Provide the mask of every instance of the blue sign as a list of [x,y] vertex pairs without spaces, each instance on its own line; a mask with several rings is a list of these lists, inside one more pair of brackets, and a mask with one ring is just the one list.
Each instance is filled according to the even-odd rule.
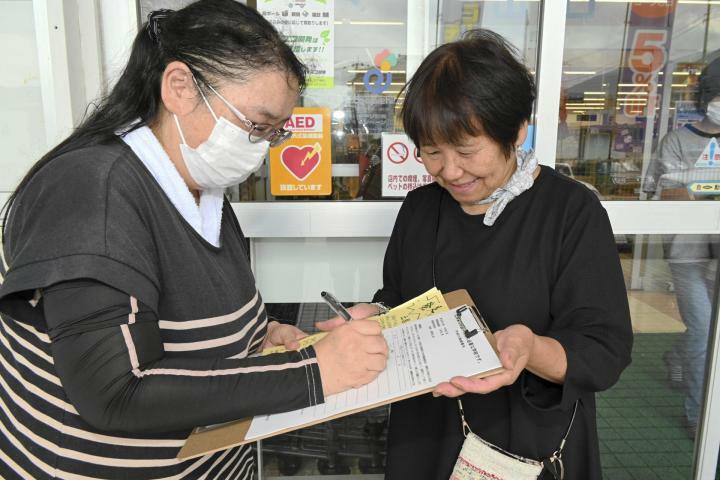
[[392,80],[392,75],[390,72],[384,73],[377,68],[370,68],[364,75],[363,79],[364,85],[367,91],[374,94],[380,94],[386,91],[390,88]]
[[534,148],[534,125],[528,125],[528,129],[527,136],[525,140],[525,141],[521,147],[522,150],[528,151]]

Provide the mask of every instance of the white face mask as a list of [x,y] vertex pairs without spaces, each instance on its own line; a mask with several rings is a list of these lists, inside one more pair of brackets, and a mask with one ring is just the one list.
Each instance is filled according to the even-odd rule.
[[218,117],[211,108],[201,90],[201,96],[214,118],[216,123],[208,139],[195,148],[188,146],[176,115],[174,116],[182,141],[180,148],[183,159],[191,177],[200,188],[208,189],[226,188],[240,183],[244,181],[261,166],[269,147],[269,142],[265,140],[256,143],[250,142],[248,132],[233,124],[223,117]]
[[706,110],[706,115],[710,121],[716,125],[720,125],[720,100],[716,100],[709,103]]

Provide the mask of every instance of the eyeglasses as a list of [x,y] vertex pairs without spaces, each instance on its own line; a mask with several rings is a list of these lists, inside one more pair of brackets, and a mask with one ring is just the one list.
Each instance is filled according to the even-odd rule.
[[264,140],[268,141],[271,147],[279,146],[291,138],[292,132],[282,128],[275,129],[270,124],[258,124],[250,120],[232,105],[210,85],[206,84],[209,89],[228,107],[235,116],[247,126],[249,131],[248,138],[251,143],[258,143]]

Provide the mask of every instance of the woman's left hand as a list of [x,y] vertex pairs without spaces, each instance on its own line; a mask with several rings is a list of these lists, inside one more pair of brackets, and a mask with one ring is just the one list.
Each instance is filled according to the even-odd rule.
[[279,346],[283,346],[288,350],[297,350],[300,345],[298,341],[308,335],[294,326],[280,323],[276,321],[272,321],[268,324],[266,337],[261,347],[261,350],[268,348]]
[[501,372],[479,379],[458,376],[436,386],[433,395],[438,396],[456,397],[468,393],[476,393],[485,394],[514,383],[528,363],[533,350],[536,335],[525,325],[515,324],[494,333],[497,343],[497,347],[503,368]]

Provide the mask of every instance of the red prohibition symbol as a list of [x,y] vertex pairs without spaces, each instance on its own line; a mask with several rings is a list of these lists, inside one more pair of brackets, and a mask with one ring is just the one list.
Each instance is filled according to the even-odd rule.
[[388,147],[387,154],[388,158],[391,162],[396,164],[400,164],[406,161],[409,155],[409,151],[407,147],[404,143],[400,142],[394,142]]
[[423,164],[422,159],[420,155],[419,149],[416,146],[413,151],[413,153],[414,157],[417,162]]

